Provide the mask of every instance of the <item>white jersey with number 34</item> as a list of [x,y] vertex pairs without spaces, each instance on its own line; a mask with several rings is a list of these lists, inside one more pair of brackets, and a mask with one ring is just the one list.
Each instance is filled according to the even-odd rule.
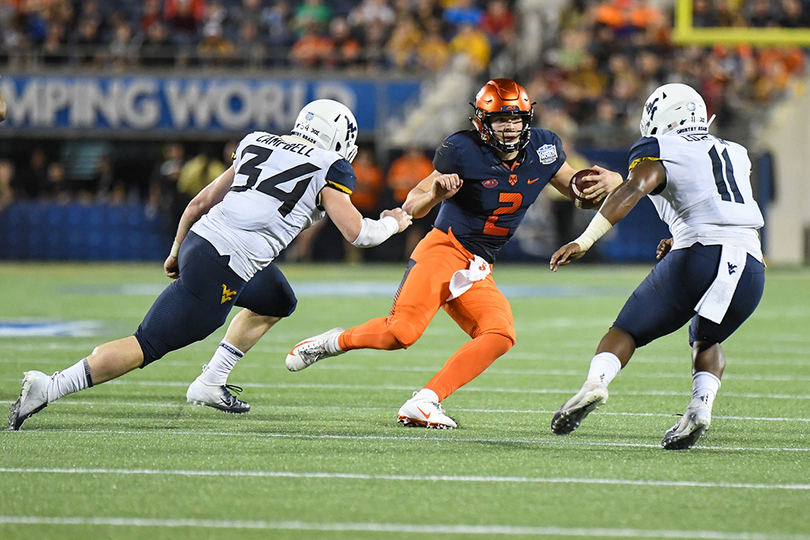
[[681,135],[669,133],[664,135],[641,138],[630,151],[630,170],[639,162],[646,159],[660,160],[666,170],[666,186],[661,190],[649,195],[662,220],[667,223],[674,240],[673,249],[685,248],[697,242],[706,245],[729,244],[743,249],[762,262],[761,244],[758,231],[765,223],[753,194],[750,180],[751,164],[746,148],[741,145],[706,134]]
[[351,165],[338,154],[289,138],[262,132],[255,132],[245,137],[239,144],[234,154],[233,166],[235,175],[232,187],[223,200],[192,226],[192,231],[209,241],[221,255],[231,256],[229,265],[234,272],[247,281],[257,272],[271,263],[301,231],[309,227],[324,216],[324,212],[319,206],[319,194],[327,184],[351,195],[356,180]]

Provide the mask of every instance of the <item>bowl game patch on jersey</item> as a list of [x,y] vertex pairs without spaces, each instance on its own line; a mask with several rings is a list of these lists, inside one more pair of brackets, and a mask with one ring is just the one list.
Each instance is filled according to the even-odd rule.
[[556,160],[558,156],[557,151],[555,145],[549,144],[543,144],[537,151],[540,160],[543,165],[547,165],[552,163]]

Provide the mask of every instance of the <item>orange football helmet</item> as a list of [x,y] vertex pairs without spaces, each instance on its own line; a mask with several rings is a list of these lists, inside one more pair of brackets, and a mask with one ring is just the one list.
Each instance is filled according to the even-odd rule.
[[[523,148],[528,144],[533,116],[533,104],[524,88],[511,79],[500,78],[488,81],[478,92],[474,103],[470,103],[474,109],[474,115],[470,118],[483,142],[505,153],[510,153]],[[491,126],[492,118],[505,116],[519,116],[523,122],[519,140],[511,144],[507,144],[497,138]]]

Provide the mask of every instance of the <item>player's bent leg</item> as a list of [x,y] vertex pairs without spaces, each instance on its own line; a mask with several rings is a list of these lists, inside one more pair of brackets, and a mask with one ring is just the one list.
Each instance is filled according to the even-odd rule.
[[464,344],[449,358],[441,369],[425,386],[435,392],[443,400],[457,390],[476,378],[501,356],[510,350],[514,343],[511,338],[501,334],[493,333],[491,334],[483,334]]
[[338,347],[343,351],[347,351],[359,349],[392,350],[397,350],[405,348],[407,346],[399,340],[391,325],[391,319],[387,317],[380,317],[369,320],[365,323],[351,328],[343,332],[340,336],[338,342]]
[[98,346],[87,358],[91,376],[95,385],[114,379],[142,366],[144,359],[144,355],[141,346],[134,335]]
[[553,416],[551,423],[552,432],[559,435],[569,434],[577,428],[588,414],[596,410],[609,399],[608,386],[613,379],[628,362],[635,349],[635,341],[632,335],[617,326],[613,326],[600,341],[596,355],[592,358],[587,378],[581,389],[574,396],[564,403]]
[[140,346],[134,336],[101,345],[94,350],[92,354],[67,369],[49,376],[39,371],[26,372],[21,382],[21,391],[19,396],[9,409],[9,430],[19,430],[26,420],[43,409],[50,403],[64,396],[118,377],[140,366],[143,362],[143,356]]

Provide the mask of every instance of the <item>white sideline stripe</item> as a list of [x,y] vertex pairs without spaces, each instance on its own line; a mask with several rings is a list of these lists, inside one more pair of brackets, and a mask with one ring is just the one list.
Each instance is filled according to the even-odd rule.
[[[660,444],[593,442],[585,441],[563,440],[558,437],[553,440],[468,437],[444,436],[427,432],[422,436],[343,435],[333,434],[321,434],[323,435],[234,431],[185,431],[173,430],[171,435],[199,437],[203,436],[218,437],[247,437],[316,440],[393,441],[427,442],[432,444],[441,442],[458,443],[508,443],[515,444],[619,448],[650,448],[661,449]],[[709,450],[751,452],[810,452],[810,447],[743,447],[699,446],[694,451]],[[90,430],[69,429],[57,431],[60,434],[92,434],[132,436],[142,437],[148,433],[141,430],[134,432],[122,430]],[[20,436],[36,436],[43,433],[31,430],[14,431]],[[160,431],[159,436],[166,435]]]
[[[318,370],[339,371],[370,371],[435,373],[440,366],[411,366],[369,365],[345,363],[319,365]],[[508,375],[565,376],[585,377],[587,370],[522,369],[500,368],[487,368],[487,374]],[[810,381],[810,376],[798,375],[760,375],[726,374],[723,380],[744,381],[793,382],[805,382]],[[681,372],[673,373],[644,373],[634,372],[631,377],[658,379],[668,378],[675,379],[687,379],[688,375]],[[24,358],[26,359],[0,357],[0,363],[15,364],[53,364],[53,360]],[[199,362],[191,361],[170,361],[161,361],[162,366],[191,366],[198,367]],[[266,369],[267,366],[257,364],[249,367]],[[273,367],[286,370],[282,364]],[[684,362],[677,360],[679,364]]]
[[809,540],[810,536],[804,535],[769,533],[744,533],[702,530],[659,530],[620,528],[547,527],[498,525],[468,525],[434,524],[330,522],[326,523],[291,521],[185,519],[128,518],[122,517],[51,517],[29,516],[0,516],[0,524],[45,525],[93,525],[106,526],[223,529],[330,531],[381,532],[408,534],[463,534],[517,536],[522,535],[639,538],[676,538],[710,540]]
[[[438,370],[436,366],[371,366],[355,364],[329,364],[325,365],[319,365],[318,370],[358,371],[423,372],[434,373]],[[585,377],[587,370],[543,370],[499,368],[488,368],[485,372],[489,374],[510,375],[566,376]],[[726,374],[723,380],[766,381],[780,381],[784,382],[797,381],[810,381],[810,376],[792,375],[744,375]],[[636,373],[632,373],[632,377],[645,378],[668,378],[687,379],[688,375],[681,372],[675,373]]]
[[[141,407],[174,408],[188,406],[185,402],[170,403],[160,402],[149,403],[141,402],[107,401],[76,401],[69,398],[60,401],[60,406]],[[329,405],[310,405],[302,406],[267,403],[261,405],[261,408],[287,410],[312,410],[317,409],[349,411],[366,410],[391,410],[396,407],[351,406]],[[453,411],[495,414],[554,414],[556,410],[483,409],[476,408],[453,407]],[[796,422],[810,422],[810,418],[766,417],[732,416],[719,415],[713,414],[712,419],[751,421]],[[663,413],[645,413],[600,411],[599,416],[629,416],[674,418],[675,414]],[[13,400],[0,400],[0,404],[11,405]]]
[[548,478],[509,476],[449,475],[384,475],[356,473],[302,472],[278,471],[224,470],[183,470],[91,468],[5,468],[0,468],[0,473],[18,474],[22,473],[63,474],[90,474],[209,477],[250,477],[357,480],[392,481],[496,483],[565,484],[624,485],[658,487],[678,487],[724,489],[774,490],[810,491],[810,484],[786,484],[738,483],[625,479],[556,477]]
[[[327,389],[350,390],[372,390],[383,391],[387,390],[408,391],[414,391],[413,386],[382,385],[352,385],[330,384],[290,384],[268,383],[243,383],[242,388],[292,389]],[[580,389],[526,389],[504,388],[486,388],[471,386],[465,386],[464,391],[527,394],[575,394]],[[810,395],[764,394],[725,392],[721,395],[731,397],[775,399],[795,399],[806,400],[810,399]],[[118,379],[105,383],[115,385],[166,386],[175,387],[173,386],[187,387],[190,382],[162,381],[131,381]],[[685,396],[684,392],[670,391],[620,391],[614,395],[675,396]]]
[[[410,392],[414,390],[414,386],[382,385],[353,385],[331,384],[294,384],[272,383],[241,383],[242,388],[283,389],[323,389],[386,391],[390,390]],[[554,389],[542,389],[490,388],[467,386],[463,390],[470,392],[510,393],[517,394],[561,394],[566,395],[576,393],[580,388]],[[104,384],[111,385],[125,385],[167,387],[188,387],[189,381],[136,381],[125,379],[115,379]],[[810,400],[810,395],[769,394],[730,392],[724,392],[720,395],[728,397],[797,400]],[[680,396],[689,395],[678,391],[652,391],[618,391],[613,395],[654,396]],[[4,378],[8,382],[13,381],[18,382],[19,378]]]

